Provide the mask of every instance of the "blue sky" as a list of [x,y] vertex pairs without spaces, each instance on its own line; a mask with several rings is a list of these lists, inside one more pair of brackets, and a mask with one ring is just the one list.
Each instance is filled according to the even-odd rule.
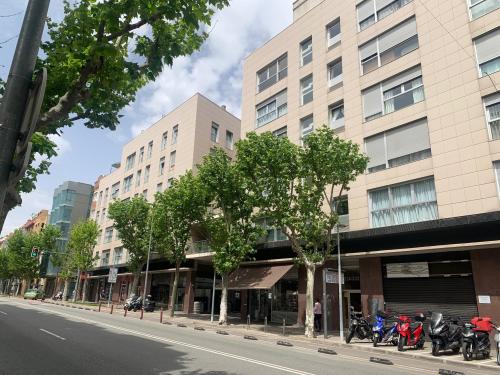
[[[59,145],[59,155],[53,159],[49,175],[40,177],[35,191],[23,196],[23,204],[9,213],[1,235],[3,236],[21,225],[35,213],[45,208],[50,210],[53,190],[63,181],[72,180],[93,184],[98,176],[109,172],[111,164],[120,160],[121,148],[129,139],[138,134],[195,93],[200,92],[221,105],[225,104],[230,111],[239,117],[240,113],[242,67],[242,59],[267,40],[282,30],[292,22],[292,0],[232,0],[231,5],[214,16],[213,23],[214,27],[207,41],[199,52],[191,56],[177,59],[171,67],[166,67],[158,79],[141,90],[136,97],[136,101],[122,111],[123,117],[121,123],[116,131],[88,129],[77,123],[72,127],[64,129],[62,136],[52,138]],[[15,38],[8,43],[3,42],[19,33],[27,0],[2,0],[0,4],[0,76],[6,80],[17,39]],[[62,0],[52,0],[48,15],[56,21],[62,18]],[[19,12],[24,12],[14,16],[4,17]]]

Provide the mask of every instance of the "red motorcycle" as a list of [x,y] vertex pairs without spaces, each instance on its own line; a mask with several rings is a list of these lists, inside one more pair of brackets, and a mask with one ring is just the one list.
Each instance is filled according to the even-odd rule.
[[415,322],[413,322],[409,316],[403,315],[399,316],[397,324],[397,330],[399,334],[398,351],[403,351],[405,346],[413,346],[417,349],[423,349],[425,340],[425,334],[423,328],[423,322],[425,321],[425,317],[423,314],[419,314],[414,318]]

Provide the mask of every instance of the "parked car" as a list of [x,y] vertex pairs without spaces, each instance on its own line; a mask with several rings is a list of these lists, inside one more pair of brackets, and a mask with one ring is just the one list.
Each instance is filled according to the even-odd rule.
[[39,298],[43,298],[43,293],[41,290],[35,289],[30,289],[26,291],[24,295],[24,299],[30,299],[35,300]]

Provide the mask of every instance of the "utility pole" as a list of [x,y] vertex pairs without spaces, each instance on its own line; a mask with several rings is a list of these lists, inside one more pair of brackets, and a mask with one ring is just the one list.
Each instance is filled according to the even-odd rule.
[[342,342],[344,338],[343,315],[343,307],[342,286],[342,271],[341,262],[340,239],[340,235],[339,230],[340,232],[339,224],[337,223],[337,251],[338,273],[338,286],[339,320],[340,339]]
[[11,65],[5,91],[0,108],[0,215],[6,216],[6,212],[2,212],[9,182],[9,176],[13,168],[13,159],[19,137],[30,89],[33,81],[33,74],[49,6],[50,0],[30,0],[28,4]]

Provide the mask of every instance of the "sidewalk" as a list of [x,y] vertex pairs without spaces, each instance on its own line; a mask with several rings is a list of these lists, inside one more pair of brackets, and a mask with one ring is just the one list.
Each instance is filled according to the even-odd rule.
[[[423,350],[408,349],[403,352],[398,352],[397,347],[392,346],[380,346],[375,348],[370,341],[359,341],[353,340],[350,345],[342,341],[338,335],[330,335],[325,339],[322,334],[312,339],[304,337],[304,328],[296,326],[286,326],[283,330],[283,326],[274,325],[252,324],[248,325],[237,318],[229,318],[229,325],[219,326],[215,316],[214,322],[210,322],[210,315],[188,315],[181,313],[176,313],[174,318],[170,318],[167,311],[157,311],[143,314],[143,320],[154,321],[165,324],[174,325],[202,330],[216,331],[221,334],[228,334],[253,340],[278,341],[285,345],[305,347],[316,350],[334,350],[338,348],[355,349],[380,355],[388,355],[425,360],[445,364],[455,365],[479,369],[500,370],[500,366],[496,364],[495,352],[492,347],[492,357],[488,359],[474,360],[470,362],[464,361],[462,354],[455,355],[444,353],[438,357],[431,356],[430,342],[426,342]],[[122,305],[113,305],[113,311],[103,302],[100,308],[101,313],[111,313],[120,315],[130,319],[140,319],[141,311],[134,312],[130,311],[125,312]],[[87,306],[80,303],[74,304],[70,302],[46,300],[42,303],[60,305],[72,308],[89,310],[99,312],[99,306]]]

